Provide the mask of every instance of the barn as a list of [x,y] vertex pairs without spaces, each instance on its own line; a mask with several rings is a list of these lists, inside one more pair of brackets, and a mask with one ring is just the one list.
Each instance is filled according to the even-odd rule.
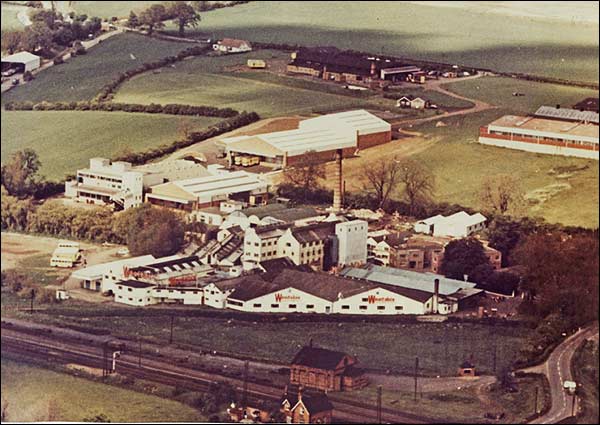
[[2,73],[10,69],[16,69],[17,72],[22,73],[28,71],[33,71],[39,68],[41,61],[40,57],[28,52],[23,51],[23,52],[16,53],[11,55],[5,56],[1,58],[1,67]]

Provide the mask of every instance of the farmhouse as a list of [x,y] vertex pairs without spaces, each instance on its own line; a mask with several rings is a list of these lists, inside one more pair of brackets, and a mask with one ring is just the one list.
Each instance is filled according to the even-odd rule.
[[265,165],[285,167],[298,162],[306,152],[316,152],[323,161],[330,161],[334,159],[337,150],[343,150],[344,156],[351,156],[358,150],[381,144],[391,142],[391,125],[385,121],[364,110],[357,110],[326,115],[301,121],[298,129],[248,136],[240,136],[221,140],[230,165],[241,164],[244,157],[256,158],[256,162]]
[[112,162],[108,159],[102,158],[91,158],[89,168],[77,170],[77,175],[75,180],[65,182],[65,196],[80,202],[103,205],[113,205],[115,209],[128,209],[142,204],[144,188],[163,182],[163,176],[159,173],[135,169],[127,162]]
[[2,72],[8,71],[10,69],[15,69],[17,72],[22,73],[28,71],[34,71],[40,67],[41,59],[40,57],[28,52],[24,51],[9,55],[1,58],[1,68]]
[[533,116],[520,116],[506,115],[494,121],[487,126],[480,128],[479,143],[539,153],[579,157],[599,160],[599,137],[598,116],[597,112],[560,108],[540,107]]
[[229,200],[238,200],[253,205],[265,203],[268,198],[268,184],[258,176],[244,171],[237,171],[231,172],[223,170],[213,170],[213,175],[171,182],[153,186],[146,195],[146,201],[156,205],[183,210],[190,212],[202,208],[218,206],[223,202]]
[[482,214],[478,213],[471,215],[463,211],[445,217],[441,215],[437,215],[415,223],[414,230],[419,233],[429,234],[435,236],[444,236],[456,238],[461,238],[469,236],[484,229],[486,219]]
[[213,50],[224,53],[238,53],[250,51],[252,50],[251,44],[247,40],[242,40],[229,38],[225,38],[218,41],[212,46]]
[[398,99],[396,103],[397,108],[398,107],[416,109],[425,109],[429,107],[429,101],[424,100],[420,97],[415,97],[410,95],[408,96],[404,96]]
[[332,418],[333,406],[324,392],[308,391],[301,386],[288,385],[280,402],[281,407],[281,411],[286,417],[286,423],[314,423],[327,424],[332,423]]
[[315,347],[311,343],[301,348],[294,357],[291,362],[290,369],[290,383],[300,385],[325,391],[350,391],[360,389],[366,386],[368,382],[363,370],[356,367],[358,360],[354,357],[342,352]]

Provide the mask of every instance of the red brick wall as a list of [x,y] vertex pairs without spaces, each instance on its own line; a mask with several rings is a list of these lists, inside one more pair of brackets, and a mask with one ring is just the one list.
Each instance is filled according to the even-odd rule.
[[391,141],[391,131],[387,131],[385,132],[375,133],[364,135],[358,135],[358,148],[363,149],[387,143]]

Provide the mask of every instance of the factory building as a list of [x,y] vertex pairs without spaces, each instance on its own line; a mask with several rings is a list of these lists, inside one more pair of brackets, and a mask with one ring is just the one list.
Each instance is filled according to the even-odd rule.
[[446,216],[438,215],[416,222],[414,226],[415,232],[420,233],[443,237],[464,238],[482,230],[485,228],[486,217],[479,213],[471,215],[463,211],[444,217]]
[[135,267],[140,265],[149,264],[156,261],[155,257],[151,255],[146,255],[90,266],[74,271],[70,276],[79,282],[82,288],[105,293],[108,289],[112,289],[112,284],[118,280],[125,280],[123,274],[124,268],[131,267]]
[[152,204],[191,212],[205,207],[218,207],[223,202],[230,200],[237,200],[252,205],[258,205],[268,202],[268,184],[258,175],[241,171],[228,172],[229,171],[212,168],[209,176],[170,182],[154,186],[150,190],[146,195],[146,201]]
[[496,146],[538,153],[586,158],[599,160],[599,137],[598,112],[541,106],[533,116],[522,116],[506,115],[494,121],[488,125],[480,128],[479,143]]
[[261,134],[250,136],[240,136],[222,139],[221,142],[230,165],[242,165],[244,158],[253,158],[259,164],[280,167],[290,166],[300,161],[306,152],[314,152],[324,161],[334,160],[337,151],[342,150],[344,156],[354,155],[358,150],[381,144],[391,142],[391,125],[385,121],[364,110],[351,111],[326,115],[301,121],[298,129]]
[[337,264],[340,266],[351,265],[361,265],[366,263],[367,257],[367,244],[368,222],[361,220],[353,220],[335,224],[335,233],[339,247],[338,252]]
[[163,182],[163,176],[159,173],[135,169],[129,162],[112,162],[108,159],[102,158],[91,158],[89,168],[77,170],[77,179],[65,182],[65,195],[79,202],[101,205],[113,205],[117,210],[127,209],[141,205],[143,201],[143,191],[149,187]]

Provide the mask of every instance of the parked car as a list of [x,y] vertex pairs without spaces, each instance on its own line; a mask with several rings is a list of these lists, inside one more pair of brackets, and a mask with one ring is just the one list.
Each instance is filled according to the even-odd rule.
[[13,68],[11,68],[1,73],[1,76],[6,77],[12,76],[13,75],[17,73],[17,70]]
[[12,85],[18,85],[20,81],[18,78],[13,78],[11,82]]

